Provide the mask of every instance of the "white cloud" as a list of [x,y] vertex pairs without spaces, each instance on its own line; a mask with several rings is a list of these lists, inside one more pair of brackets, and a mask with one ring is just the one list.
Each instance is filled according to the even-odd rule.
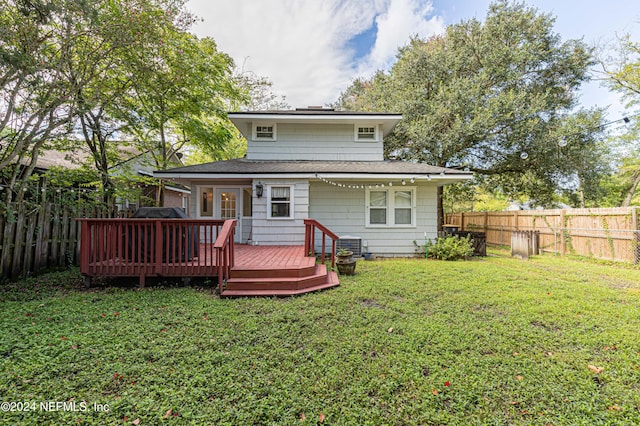
[[[335,101],[356,75],[367,75],[380,68],[387,68],[392,61],[398,48],[406,43],[412,34],[426,36],[442,31],[444,25],[440,18],[429,18],[432,8],[431,3],[424,0],[272,0],[266,1],[230,0],[191,0],[186,7],[205,20],[193,29],[200,36],[211,36],[216,40],[219,49],[233,57],[237,65],[273,81],[275,90],[286,97],[288,102],[294,107],[322,104]],[[360,64],[354,64],[353,52],[346,47],[348,41],[371,26],[375,20],[378,29],[377,38],[371,53],[363,58]]]
[[359,64],[359,74],[370,74],[379,69],[388,69],[394,61],[398,48],[405,45],[411,37],[415,35],[424,38],[444,31],[444,23],[442,18],[437,16],[428,17],[433,13],[433,6],[431,2],[425,2],[418,0],[393,0],[389,5],[388,9],[376,17],[376,22],[378,30],[378,35],[375,45],[370,54],[363,63]]

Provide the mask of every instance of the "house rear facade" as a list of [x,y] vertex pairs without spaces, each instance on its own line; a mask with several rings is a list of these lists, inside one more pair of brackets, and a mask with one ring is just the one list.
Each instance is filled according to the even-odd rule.
[[422,164],[384,159],[384,139],[402,118],[400,114],[351,112],[308,108],[288,111],[233,112],[228,116],[248,141],[247,155],[243,158],[153,172],[155,176],[174,181],[192,188],[189,216],[193,218],[238,219],[237,243],[260,245],[303,245],[305,229],[303,219],[314,218],[360,250],[384,256],[409,256],[415,253],[414,241],[420,242],[437,237],[437,187],[472,178],[472,173]]

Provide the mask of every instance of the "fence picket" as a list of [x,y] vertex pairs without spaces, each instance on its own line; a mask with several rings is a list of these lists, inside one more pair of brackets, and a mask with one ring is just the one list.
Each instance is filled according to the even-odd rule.
[[77,208],[60,203],[55,204],[44,200],[38,206],[29,208],[25,203],[11,205],[6,211],[13,212],[10,221],[6,215],[0,215],[0,279],[12,279],[38,273],[50,267],[72,264],[79,265],[80,229],[80,223],[74,219],[79,216],[94,217],[106,214],[100,209],[90,209],[82,208],[82,212],[78,212]]
[[512,241],[512,232],[519,231],[539,231],[539,251],[561,254],[571,254],[627,262],[640,263],[640,250],[639,246],[640,236],[637,207],[629,208],[605,208],[553,210],[533,210],[513,212],[471,212],[446,214],[445,222],[452,225],[465,225],[459,230],[471,231],[481,230],[486,233],[487,245],[505,245]]

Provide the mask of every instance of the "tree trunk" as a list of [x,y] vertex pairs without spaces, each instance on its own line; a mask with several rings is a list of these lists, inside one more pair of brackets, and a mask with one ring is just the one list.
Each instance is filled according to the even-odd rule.
[[443,196],[443,187],[438,185],[437,190],[437,231],[440,232],[443,230],[444,219]]
[[636,191],[640,185],[640,170],[632,175],[631,180],[631,186],[627,192],[620,206],[623,207],[628,207],[631,205],[632,199]]

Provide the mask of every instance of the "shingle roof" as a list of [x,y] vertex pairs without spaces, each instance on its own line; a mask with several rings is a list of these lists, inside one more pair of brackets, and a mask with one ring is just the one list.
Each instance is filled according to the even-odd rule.
[[182,167],[153,172],[155,175],[220,174],[241,174],[245,175],[282,174],[338,173],[343,174],[441,174],[439,173],[462,175],[472,175],[472,173],[458,170],[438,167],[425,164],[393,160],[379,161],[324,161],[284,160],[275,161],[257,160],[250,160],[243,158]]

